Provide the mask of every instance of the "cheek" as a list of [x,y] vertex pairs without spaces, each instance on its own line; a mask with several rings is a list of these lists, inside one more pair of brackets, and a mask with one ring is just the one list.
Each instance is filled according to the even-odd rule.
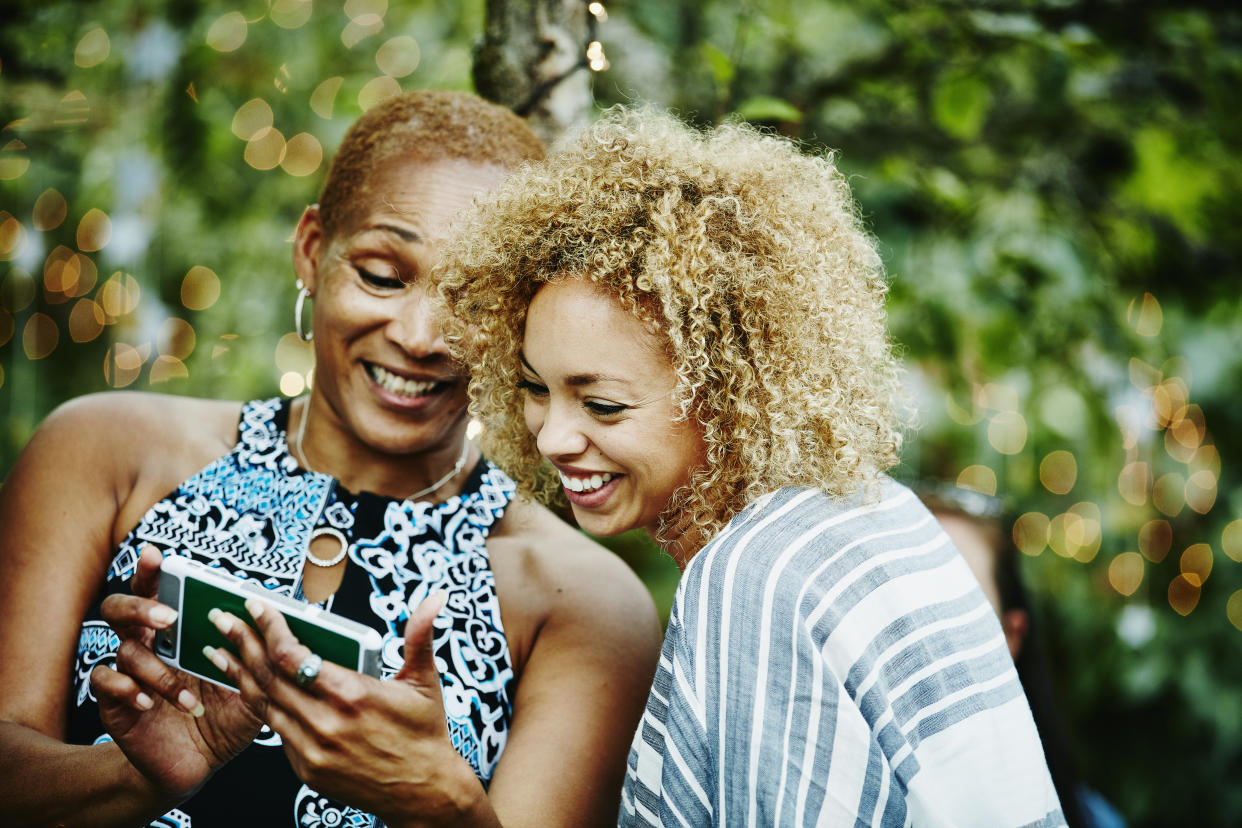
[[523,411],[525,423],[532,436],[537,438],[544,423],[545,409],[543,405],[533,401],[527,396],[523,404]]

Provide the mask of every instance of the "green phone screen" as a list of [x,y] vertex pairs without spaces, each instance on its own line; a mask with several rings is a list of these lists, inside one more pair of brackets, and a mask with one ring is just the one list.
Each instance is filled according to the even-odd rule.
[[[184,581],[180,623],[181,633],[179,661],[185,669],[235,688],[235,684],[214,666],[202,652],[204,646],[222,647],[236,655],[238,650],[232,643],[225,639],[207,617],[212,607],[227,611],[255,627],[253,620],[244,606],[245,598],[206,582],[187,576]],[[293,634],[305,645],[325,660],[352,669],[358,669],[360,657],[360,644],[353,638],[286,614],[285,617]]]

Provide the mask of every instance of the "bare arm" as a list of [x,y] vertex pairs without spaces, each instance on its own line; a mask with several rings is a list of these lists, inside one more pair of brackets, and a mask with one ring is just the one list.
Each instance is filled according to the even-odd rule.
[[41,426],[19,458],[0,493],[0,606],[5,608],[0,630],[0,821],[7,825],[128,825],[142,823],[163,812],[190,792],[161,786],[137,771],[115,742],[83,747],[64,743],[70,682],[82,618],[104,583],[119,518],[131,501],[153,434],[144,409],[155,403],[149,395],[108,394],[84,398],[57,409]]
[[649,593],[627,566],[613,555],[582,539],[535,564],[549,573],[556,604],[538,634],[519,681],[510,736],[490,786],[489,797],[505,826],[615,826],[629,747],[648,695],[661,643],[662,631]]
[[650,596],[622,562],[558,524],[552,536],[571,540],[552,554],[521,556],[525,571],[509,573],[506,601],[528,607],[534,594],[539,625],[520,677],[507,745],[487,793],[449,739],[431,645],[433,619],[442,605],[430,597],[412,615],[406,630],[406,664],[391,681],[383,682],[325,663],[312,686],[299,688],[292,678],[309,651],[292,636],[279,614],[248,605],[262,636],[227,612],[215,618],[223,633],[239,646],[240,660],[217,650],[218,665],[237,681],[251,708],[280,734],[292,766],[303,781],[320,792],[377,815],[393,828],[432,826],[589,826],[614,824],[628,748],[646,696],[659,646],[660,632]]

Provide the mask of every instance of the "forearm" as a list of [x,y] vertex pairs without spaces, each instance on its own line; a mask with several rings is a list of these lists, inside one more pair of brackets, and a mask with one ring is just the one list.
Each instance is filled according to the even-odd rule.
[[113,742],[88,746],[68,745],[31,728],[9,722],[0,722],[0,822],[7,826],[124,826],[143,825],[175,805],[177,800],[166,792],[160,792],[138,772]]
[[[501,823],[482,785],[467,764],[455,756],[458,761],[448,763],[441,768],[441,779],[433,785],[418,784],[410,794],[395,796],[391,811],[378,814],[387,828],[501,828]],[[421,796],[415,791],[434,790],[432,797]]]

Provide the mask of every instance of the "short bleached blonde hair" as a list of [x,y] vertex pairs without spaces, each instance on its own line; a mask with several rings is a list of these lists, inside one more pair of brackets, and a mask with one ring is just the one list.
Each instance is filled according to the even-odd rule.
[[661,516],[664,527],[708,539],[753,498],[784,485],[819,487],[838,497],[854,494],[896,463],[901,438],[896,410],[897,368],[887,335],[883,299],[887,288],[876,247],[859,220],[846,180],[830,158],[802,153],[791,141],[733,123],[702,133],[663,113],[617,107],[554,151],[546,161],[519,169],[464,222],[438,273],[446,339],[471,374],[471,412],[484,423],[485,451],[527,491],[549,502],[561,496],[559,479],[540,456],[523,420],[523,398],[517,389],[527,307],[541,285],[568,276],[584,276],[606,289],[662,336],[677,377],[681,415],[698,422],[707,458]]

